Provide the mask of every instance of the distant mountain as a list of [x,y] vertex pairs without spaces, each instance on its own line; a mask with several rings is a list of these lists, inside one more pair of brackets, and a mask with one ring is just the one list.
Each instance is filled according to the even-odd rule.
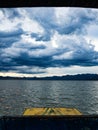
[[6,80],[4,79],[11,80],[9,79],[20,80],[98,80],[98,74],[78,74],[76,75],[71,75],[59,76],[45,77],[38,77],[40,78],[36,77],[7,77],[9,76],[6,77],[0,76],[0,79],[4,80],[2,79]]

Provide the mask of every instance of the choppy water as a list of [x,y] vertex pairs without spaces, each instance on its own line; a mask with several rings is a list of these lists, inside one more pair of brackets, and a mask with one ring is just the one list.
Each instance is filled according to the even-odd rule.
[[46,81],[48,80],[43,81],[37,80],[39,81],[27,80],[0,80],[0,116],[5,115],[22,115],[25,108],[36,107],[72,107],[79,109],[82,113],[87,114],[98,114],[98,81]]

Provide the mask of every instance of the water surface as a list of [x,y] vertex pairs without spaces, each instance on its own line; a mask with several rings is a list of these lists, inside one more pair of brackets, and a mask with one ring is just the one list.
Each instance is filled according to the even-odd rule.
[[54,80],[56,81],[40,80],[0,80],[0,116],[5,115],[22,115],[24,110],[27,108],[36,107],[67,107],[76,108],[82,112],[84,114],[98,114],[98,81],[60,81]]

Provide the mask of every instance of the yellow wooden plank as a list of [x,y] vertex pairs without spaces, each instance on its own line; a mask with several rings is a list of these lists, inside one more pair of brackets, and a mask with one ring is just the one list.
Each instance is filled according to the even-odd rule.
[[30,109],[26,109],[23,115],[82,115],[82,113],[80,113],[77,109],[71,108],[28,108]]

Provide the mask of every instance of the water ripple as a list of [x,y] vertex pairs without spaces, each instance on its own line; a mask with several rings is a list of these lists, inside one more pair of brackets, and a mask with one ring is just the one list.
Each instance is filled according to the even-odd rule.
[[87,114],[98,114],[98,81],[37,81],[13,80],[0,80],[0,116],[5,115],[21,115],[26,108],[35,107],[72,107],[79,109],[82,113]]

